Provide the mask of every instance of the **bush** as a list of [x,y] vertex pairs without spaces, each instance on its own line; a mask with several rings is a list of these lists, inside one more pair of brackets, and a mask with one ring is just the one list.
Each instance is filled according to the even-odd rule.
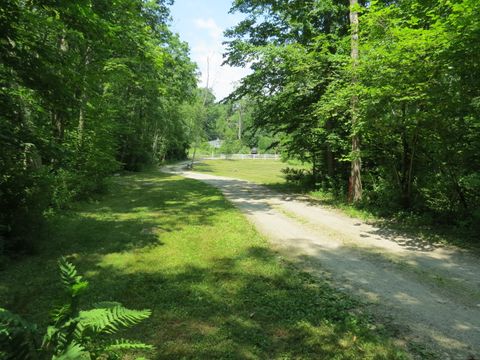
[[286,181],[290,183],[294,183],[295,184],[300,185],[305,188],[313,188],[315,185],[315,179],[311,171],[304,169],[292,168],[289,167],[282,169],[282,172],[285,176]]
[[38,233],[43,224],[43,213],[50,204],[51,184],[51,179],[46,168],[42,168],[35,170],[28,170],[20,169],[16,172],[12,172],[3,176],[0,182],[0,237],[4,237],[4,252],[33,252],[35,243],[33,235]]

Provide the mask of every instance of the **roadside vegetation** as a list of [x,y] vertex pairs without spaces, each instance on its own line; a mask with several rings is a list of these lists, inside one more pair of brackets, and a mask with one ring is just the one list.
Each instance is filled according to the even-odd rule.
[[298,271],[270,250],[266,241],[241,214],[213,188],[200,182],[155,172],[115,177],[110,194],[93,201],[74,204],[72,210],[59,213],[49,219],[47,230],[36,255],[13,262],[3,271],[0,280],[0,302],[10,310],[43,327],[48,324],[49,310],[56,304],[63,304],[58,298],[62,291],[57,269],[57,261],[64,254],[91,285],[84,293],[80,307],[87,310],[97,301],[117,301],[129,308],[152,310],[151,317],[126,334],[128,338],[156,346],[152,358],[304,358],[321,357],[325,359],[408,359],[389,339],[389,334],[371,330],[373,326],[361,304],[344,294],[336,291],[325,281],[313,281],[310,276]]
[[253,70],[230,96],[230,100],[249,99],[253,127],[275,135],[282,152],[311,165],[310,173],[315,189],[356,203],[361,207],[390,216],[418,218],[422,222],[438,226],[445,225],[480,234],[480,88],[479,83],[480,24],[478,17],[480,2],[476,0],[430,1],[310,1],[237,0],[232,9],[246,19],[227,31],[226,63],[238,67],[250,64]]
[[234,177],[262,184],[268,184],[274,186],[286,185],[285,177],[282,171],[285,167],[289,167],[297,169],[306,169],[306,167],[297,162],[286,163],[275,160],[249,159],[243,160],[203,160],[196,164],[195,163],[194,171],[209,173],[216,175],[230,177]]
[[197,65],[190,59],[188,45],[170,30],[169,1],[122,0],[115,4],[91,1],[59,3],[7,0],[0,7],[0,63],[0,142],[0,257],[31,253],[46,215],[106,190],[107,177],[121,170],[138,171],[147,166],[186,157],[188,153],[210,153],[216,149],[207,142],[220,139],[219,153],[271,152],[309,165],[308,171],[286,173],[300,182],[306,191],[315,190],[318,196],[340,206],[345,199],[380,216],[415,219],[421,224],[448,226],[462,233],[478,234],[480,230],[480,136],[479,38],[478,0],[433,1],[363,2],[358,0],[325,2],[314,0],[299,1],[239,0],[232,2],[232,10],[246,19],[226,31],[226,64],[241,67],[250,64],[252,71],[228,98],[218,102],[208,84],[202,90],[197,83]]
[[0,6],[0,171],[0,255],[14,256],[32,252],[36,245],[37,234],[43,225],[45,214],[71,205],[74,201],[87,198],[106,189],[106,179],[114,173],[123,169],[135,171],[153,163],[167,159],[184,158],[190,141],[189,121],[183,114],[198,94],[196,88],[196,65],[188,58],[188,46],[170,31],[168,1],[121,0],[117,2],[78,1],[56,2],[4,0]]

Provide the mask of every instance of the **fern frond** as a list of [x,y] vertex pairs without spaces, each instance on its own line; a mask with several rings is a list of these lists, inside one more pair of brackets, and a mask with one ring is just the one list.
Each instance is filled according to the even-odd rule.
[[120,305],[115,305],[117,306],[106,308],[98,308],[85,311],[81,311],[79,315],[77,328],[82,333],[87,330],[91,331],[95,334],[113,334],[120,330],[121,327],[128,328],[137,324],[146,319],[151,315],[151,310],[134,310],[128,309]]
[[68,287],[80,281],[81,281],[82,278],[78,273],[75,266],[71,263],[67,261],[63,256],[59,261],[58,264],[59,266],[61,279],[63,284]]
[[69,318],[70,318],[72,310],[70,304],[63,304],[65,305],[56,308],[51,311],[50,315],[55,324],[57,324],[65,321]]
[[35,326],[22,318],[22,317],[11,312],[3,308],[0,308],[0,328],[1,330],[5,330],[8,328],[16,328],[29,329],[34,330]]
[[152,350],[155,348],[151,345],[146,344],[139,342],[137,342],[126,339],[118,339],[112,344],[106,346],[105,350],[108,351],[118,351],[139,350]]
[[63,257],[59,261],[59,265],[61,280],[66,289],[70,292],[72,296],[76,296],[82,292],[88,286],[88,282],[84,280],[82,276],[78,274],[76,268],[73,264],[69,262]]

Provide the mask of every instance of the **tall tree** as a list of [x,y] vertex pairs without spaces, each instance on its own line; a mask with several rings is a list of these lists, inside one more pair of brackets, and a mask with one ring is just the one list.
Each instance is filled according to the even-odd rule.
[[358,131],[358,100],[357,85],[358,79],[357,74],[357,70],[359,59],[359,29],[358,0],[350,0],[349,16],[351,28],[351,43],[352,73],[352,83],[353,93],[351,101],[351,116],[352,138],[352,149],[351,172],[349,186],[349,197],[350,201],[356,202],[362,199],[361,163],[360,150],[360,139]]

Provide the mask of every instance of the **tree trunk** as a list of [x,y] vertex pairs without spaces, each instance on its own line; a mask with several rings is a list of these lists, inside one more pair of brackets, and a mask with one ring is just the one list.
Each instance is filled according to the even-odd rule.
[[328,177],[332,180],[334,176],[335,171],[334,164],[334,156],[332,151],[330,145],[327,144],[326,152],[325,154],[327,166],[327,171]]
[[87,46],[83,59],[82,64],[82,83],[80,91],[79,101],[79,105],[78,128],[77,127],[78,134],[78,147],[81,149],[83,145],[85,128],[85,107],[87,100],[87,69],[89,65],[90,61],[90,48],[91,47]]
[[53,136],[56,140],[58,143],[62,143],[64,138],[64,127],[63,114],[56,110],[53,110],[51,116],[52,120]]
[[240,102],[239,104],[239,114],[238,131],[238,140],[241,140],[242,136],[242,108]]
[[83,90],[80,101],[79,106],[78,129],[78,147],[82,149],[84,137],[85,123],[85,119],[84,108],[86,101],[86,99],[85,90]]
[[196,141],[194,147],[194,148],[192,156],[192,160],[189,168],[193,170],[194,163],[195,161],[195,159],[197,147]]
[[358,96],[355,88],[358,81],[356,73],[358,65],[359,53],[359,38],[358,34],[359,30],[359,23],[357,7],[358,7],[358,0],[350,0],[350,11],[351,37],[351,54],[353,69],[352,84],[355,92],[351,100],[351,109],[352,117],[351,121],[352,129],[352,154],[353,158],[351,164],[351,172],[349,184],[349,201],[356,202],[362,199],[361,167],[360,148],[360,139],[356,127],[358,120]]
[[[332,180],[334,176],[335,170],[335,160],[334,155],[332,151],[330,143],[327,140],[326,145],[325,158],[327,165],[327,171],[328,177]],[[329,119],[326,123],[326,128],[328,133],[330,135],[332,127],[332,123]]]

